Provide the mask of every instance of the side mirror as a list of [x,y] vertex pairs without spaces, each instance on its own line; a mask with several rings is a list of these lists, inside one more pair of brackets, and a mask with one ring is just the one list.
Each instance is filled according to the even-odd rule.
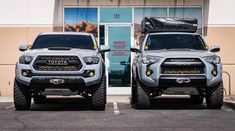
[[19,48],[20,51],[26,51],[28,49],[28,45],[20,45]]
[[209,51],[214,52],[219,52],[220,51],[220,47],[215,45],[212,46],[211,45]]
[[136,47],[131,47],[130,51],[133,52],[137,53],[141,53],[141,51]]
[[110,50],[110,49],[108,46],[104,45],[100,45],[99,50],[100,53],[109,52]]

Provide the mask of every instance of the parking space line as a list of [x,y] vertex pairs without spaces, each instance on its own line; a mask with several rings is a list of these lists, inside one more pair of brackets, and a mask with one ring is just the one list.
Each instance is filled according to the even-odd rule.
[[9,109],[15,106],[13,105],[5,107],[5,109]]
[[115,115],[119,115],[120,113],[119,109],[118,111],[118,106],[117,102],[113,102],[114,113]]

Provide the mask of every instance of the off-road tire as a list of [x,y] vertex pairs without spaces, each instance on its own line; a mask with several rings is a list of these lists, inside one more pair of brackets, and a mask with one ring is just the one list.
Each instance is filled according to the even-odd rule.
[[35,104],[45,104],[46,102],[46,96],[41,95],[37,95],[33,97],[34,103]]
[[198,95],[191,95],[190,98],[192,104],[198,104],[198,105],[202,104],[204,99],[203,98],[202,96]]
[[149,109],[150,107],[150,91],[148,87],[146,87],[142,84],[141,83],[137,78],[136,85],[136,101],[135,99],[136,104],[135,105],[136,109]]
[[28,89],[29,89],[28,87],[23,85],[19,83],[15,80],[14,83],[14,105],[16,110],[29,110],[31,106],[31,94]]
[[206,99],[207,108],[212,109],[220,109],[222,107],[223,101],[223,82],[219,83],[219,84],[215,86],[210,89],[208,89]]
[[103,79],[101,83],[102,84],[100,84],[93,88],[96,88],[94,89],[92,94],[91,101],[92,109],[95,110],[105,110],[106,100],[106,77],[103,77]]
[[135,104],[136,103],[135,99],[136,101],[136,82],[134,78],[135,77],[132,77],[132,81],[131,94],[131,98],[130,102],[131,104]]

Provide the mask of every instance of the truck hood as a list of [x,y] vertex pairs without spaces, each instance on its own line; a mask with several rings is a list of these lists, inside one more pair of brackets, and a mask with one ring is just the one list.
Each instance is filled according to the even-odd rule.
[[145,51],[144,55],[154,56],[165,57],[202,57],[214,55],[214,53],[208,51],[196,50],[179,50],[175,51],[174,49],[174,51],[170,50],[155,50],[153,51]]
[[98,53],[97,52],[96,50],[78,49],[64,50],[51,50],[44,48],[46,49],[37,49],[29,50],[25,51],[22,55],[36,56],[41,55],[78,55],[82,57],[83,56],[92,56]]

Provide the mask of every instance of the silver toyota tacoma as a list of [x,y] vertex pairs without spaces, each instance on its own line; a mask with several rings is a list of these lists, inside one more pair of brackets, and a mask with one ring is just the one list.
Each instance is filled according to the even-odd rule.
[[106,102],[106,93],[105,66],[101,54],[110,50],[107,46],[102,45],[98,47],[97,46],[95,39],[92,34],[86,33],[71,33],[59,32],[57,33],[42,33],[38,35],[34,42],[32,46],[22,45],[19,49],[23,52],[18,61],[16,65],[15,72],[14,97],[14,102],[16,110],[26,110],[30,109],[31,103],[31,98],[33,98],[35,104],[42,104],[46,102],[46,95],[60,95],[64,96],[75,95],[80,95],[90,100],[92,108],[96,110],[104,110]]
[[[131,101],[137,109],[149,108],[151,106],[150,102],[150,98],[162,95],[162,94],[173,95],[189,95],[193,104],[202,104],[205,97],[208,108],[213,109],[221,108],[223,101],[223,91],[222,70],[222,66],[220,61],[220,57],[214,53],[220,51],[219,46],[214,46],[208,47],[200,34],[194,32],[195,30],[194,24],[189,25],[190,20],[182,20],[154,18],[145,18],[145,21],[141,23],[143,24],[147,23],[149,25],[142,25],[144,31],[144,36],[139,48],[134,47],[130,49],[137,54],[133,61],[132,73],[132,97]],[[167,27],[154,29],[150,28],[158,25],[160,21]],[[146,28],[150,30],[146,32]]]

